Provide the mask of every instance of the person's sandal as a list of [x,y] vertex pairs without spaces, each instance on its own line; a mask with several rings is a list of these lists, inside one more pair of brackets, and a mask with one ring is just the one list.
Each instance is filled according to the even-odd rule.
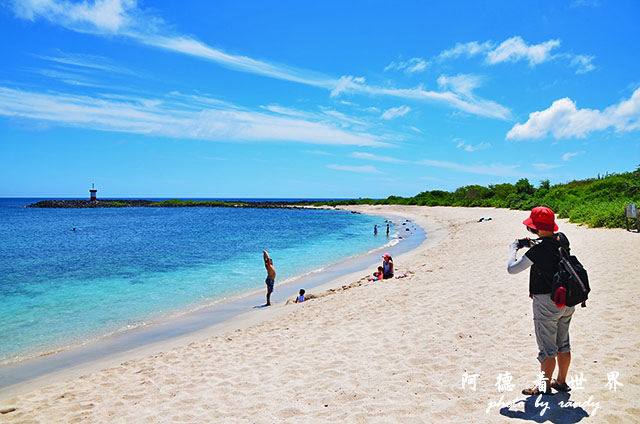
[[566,382],[561,384],[556,381],[557,380],[552,380],[551,385],[550,383],[551,388],[552,388],[559,392],[570,392],[571,388],[566,384]]
[[522,394],[526,396],[549,395],[552,395],[551,389],[547,386],[547,391],[543,392],[539,390],[538,386],[535,386],[531,388],[526,388],[522,390]]

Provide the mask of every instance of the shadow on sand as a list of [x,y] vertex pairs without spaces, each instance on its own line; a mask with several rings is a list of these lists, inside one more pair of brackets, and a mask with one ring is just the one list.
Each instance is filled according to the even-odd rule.
[[[500,410],[500,414],[506,417],[542,423],[548,422],[556,424],[568,424],[577,423],[590,415],[580,406],[576,406],[581,403],[570,401],[571,394],[567,393],[557,393],[552,396],[535,395],[519,401],[514,404],[524,403],[524,411],[520,410],[510,410],[514,407],[504,407]],[[592,406],[591,397],[587,402]],[[597,411],[595,403],[593,407]]]

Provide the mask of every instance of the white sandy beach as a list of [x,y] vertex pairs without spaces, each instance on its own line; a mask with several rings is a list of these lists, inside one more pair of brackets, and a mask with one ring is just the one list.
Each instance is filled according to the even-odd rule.
[[[527,236],[521,223],[529,212],[482,208],[416,207],[350,207],[361,212],[406,215],[427,230],[427,241],[415,250],[394,258],[396,272],[407,272],[407,278],[370,282],[365,279],[374,269],[357,272],[309,292],[320,295],[330,288],[349,287],[298,305],[277,304],[268,310],[253,311],[238,319],[174,341],[153,346],[58,375],[28,387],[28,392],[0,400],[0,422],[21,423],[338,423],[518,422],[522,419],[538,422],[571,423],[575,422],[612,423],[640,422],[640,318],[636,303],[640,298],[640,234],[620,230],[590,229],[559,220],[560,230],[569,237],[572,249],[589,272],[592,290],[587,308],[577,308],[571,326],[573,357],[569,377],[584,377],[569,395],[561,394],[541,398],[550,408],[540,417],[544,407],[520,394],[521,389],[532,385],[539,371],[528,288],[528,271],[514,276],[506,273],[508,245],[516,238]],[[498,374],[511,374],[512,391],[497,388]],[[461,381],[464,373],[477,376],[475,390]],[[616,392],[608,383],[608,373],[618,372]],[[503,403],[515,400],[523,400],[507,408]],[[489,221],[477,222],[480,217],[493,218]]]

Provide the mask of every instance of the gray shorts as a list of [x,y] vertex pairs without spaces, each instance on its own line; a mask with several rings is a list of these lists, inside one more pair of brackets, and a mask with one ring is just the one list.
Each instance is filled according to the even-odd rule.
[[538,359],[541,364],[548,357],[556,358],[558,352],[562,353],[571,351],[570,346],[569,327],[575,307],[568,307],[558,308],[550,296],[550,294],[538,294],[533,296],[533,313],[536,338],[539,350]]

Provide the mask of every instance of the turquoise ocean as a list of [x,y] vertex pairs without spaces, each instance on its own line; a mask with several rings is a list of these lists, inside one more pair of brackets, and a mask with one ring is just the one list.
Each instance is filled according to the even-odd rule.
[[[394,243],[396,231],[393,224],[390,238],[385,237],[385,218],[332,210],[214,208],[116,208],[94,209],[37,209],[23,207],[41,199],[0,199],[0,327],[3,337],[0,347],[0,366],[75,346],[147,324],[157,319],[175,316],[264,288],[265,271],[261,252],[268,249],[277,270],[277,285],[306,274],[317,272],[333,263]],[[375,223],[381,228],[378,236],[372,235]]]

